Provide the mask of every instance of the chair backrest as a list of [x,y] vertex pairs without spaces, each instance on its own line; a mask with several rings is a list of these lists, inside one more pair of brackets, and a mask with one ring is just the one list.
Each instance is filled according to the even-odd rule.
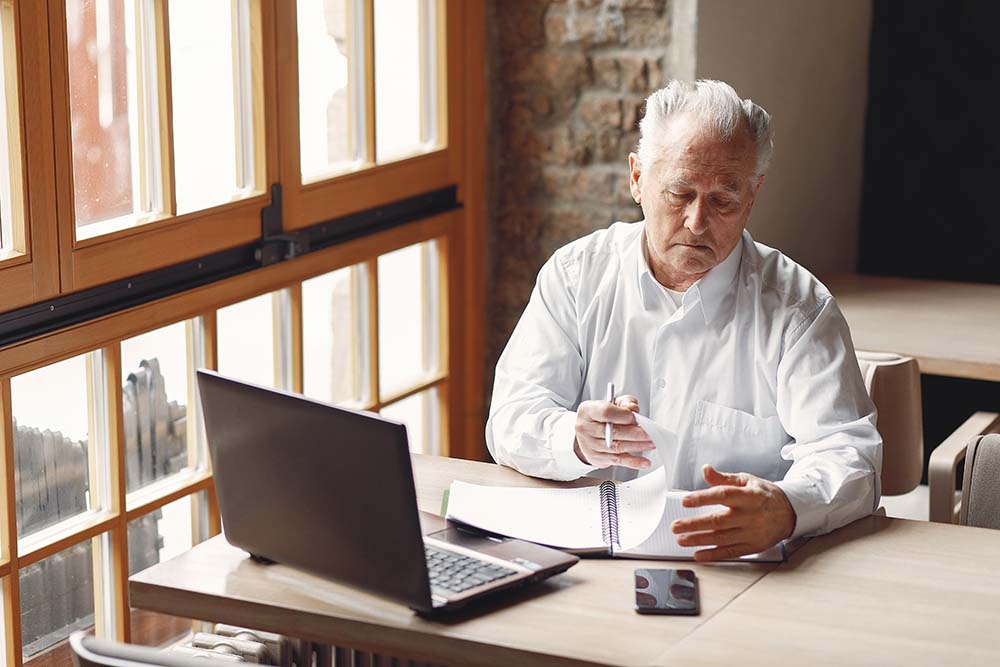
[[923,426],[919,367],[915,359],[894,354],[856,351],[866,388],[877,409],[877,426],[883,440],[883,457],[881,481],[882,495],[899,495],[913,490],[919,485],[923,470]]
[[987,528],[1000,529],[1000,434],[989,434],[974,437],[967,446],[962,489],[962,498],[959,522],[964,525]]
[[[95,637],[83,631],[76,631],[70,637],[70,642],[73,652],[74,667],[232,667],[232,663],[224,659],[228,656],[223,655],[219,658],[193,657],[171,653],[153,648],[120,643]],[[260,667],[252,663],[240,662],[243,667]]]

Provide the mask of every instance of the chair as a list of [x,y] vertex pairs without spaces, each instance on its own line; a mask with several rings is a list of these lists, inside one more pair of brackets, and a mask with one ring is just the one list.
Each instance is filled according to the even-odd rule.
[[971,526],[996,529],[1000,529],[1000,434],[988,434],[974,438],[968,445],[966,453],[959,524]]
[[[972,511],[971,521],[982,521],[981,507],[969,507],[978,503],[989,503],[990,482],[983,482],[983,475],[992,470],[995,479],[1000,479],[1000,470],[996,466],[996,449],[1000,448],[996,434],[1000,429],[1000,414],[991,412],[976,412],[931,453],[929,465],[929,517],[931,521],[947,523],[966,523],[970,521],[969,512]],[[964,458],[965,464],[962,494],[955,494],[957,466]],[[999,512],[1000,503],[993,500],[993,512]],[[968,497],[969,492],[984,494],[975,499]],[[996,517],[991,527],[1000,528]],[[995,482],[992,486],[992,492],[997,493]],[[971,522],[967,525],[983,525]],[[982,466],[976,473],[977,466]]]
[[911,492],[920,484],[923,465],[923,428],[919,366],[915,359],[894,354],[862,351],[856,351],[866,388],[877,410],[877,426],[883,440],[883,460],[881,478],[882,496],[897,496]]
[[231,663],[236,662],[245,667],[258,667],[251,663],[242,662],[238,657],[222,655],[218,657],[195,657],[162,651],[154,648],[125,644],[95,637],[83,631],[78,631],[71,634],[69,640],[73,653],[74,667],[232,667]]

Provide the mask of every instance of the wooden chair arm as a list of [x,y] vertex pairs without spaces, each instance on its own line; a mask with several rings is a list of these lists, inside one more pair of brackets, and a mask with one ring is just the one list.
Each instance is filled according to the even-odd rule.
[[986,433],[995,432],[1000,426],[1000,414],[991,412],[976,412],[971,416],[943,442],[932,451],[929,462],[928,476],[929,496],[929,517],[931,521],[953,524],[958,513],[955,504],[956,471],[959,463],[964,460],[968,443],[972,438]]

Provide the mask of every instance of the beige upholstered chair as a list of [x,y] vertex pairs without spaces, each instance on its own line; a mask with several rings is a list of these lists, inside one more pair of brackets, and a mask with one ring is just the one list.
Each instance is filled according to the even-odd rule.
[[877,427],[883,439],[883,459],[881,481],[882,496],[897,496],[913,491],[920,483],[923,465],[923,428],[919,366],[915,359],[894,354],[856,351],[866,388],[877,409]]
[[970,526],[1000,529],[1000,434],[989,434],[974,438],[969,443],[966,451],[959,523]]
[[[1000,431],[1000,414],[991,412],[976,412],[931,453],[928,476],[929,486],[929,517],[931,521],[950,523],[958,521],[965,524],[968,510],[973,509],[973,519],[977,519],[979,510],[968,507],[977,501],[964,502],[967,493],[977,491],[971,487],[976,465],[984,465],[976,479],[982,481],[989,470],[990,461],[995,461],[995,450],[999,448],[997,436],[991,435]],[[990,486],[994,494],[1000,493],[1000,473],[995,466],[993,470],[994,481],[979,485],[980,493],[986,493]],[[955,494],[957,467],[964,459],[966,463],[964,473],[962,494]],[[1000,528],[1000,524],[996,523],[992,527]],[[979,456],[985,457],[977,463]],[[981,525],[976,522],[969,525]],[[994,509],[999,506],[994,502]]]
[[72,633],[69,640],[73,653],[73,662],[76,667],[231,667],[230,663],[234,661],[242,667],[260,667],[254,663],[244,662],[236,656],[219,655],[219,657],[193,657],[159,650],[154,648],[120,643],[92,636],[82,630]]

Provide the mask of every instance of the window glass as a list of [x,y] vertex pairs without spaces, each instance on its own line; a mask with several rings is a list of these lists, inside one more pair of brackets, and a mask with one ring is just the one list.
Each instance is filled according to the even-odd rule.
[[163,195],[160,175],[161,153],[158,111],[153,4],[120,0],[66,0],[68,65],[73,164],[74,202],[78,238],[86,238],[147,221],[163,210]]
[[[247,2],[206,2],[202,0],[171,0],[169,6],[171,78],[175,181],[177,213],[181,214],[223,203],[236,197],[244,187],[253,185],[252,171],[240,183],[237,144],[243,137],[238,130],[243,121],[240,115],[250,113],[249,105],[243,107],[236,73],[249,69],[249,41],[239,39],[239,32],[249,29],[238,20],[246,14]],[[252,155],[252,145],[239,150],[240,155]],[[234,48],[234,25],[237,29],[236,44],[244,48]],[[245,167],[252,169],[252,160]],[[252,132],[247,138],[252,142]]]
[[273,387],[277,386],[276,378],[281,377],[275,353],[275,295],[266,294],[220,309],[217,317],[219,373],[261,385]]
[[[128,529],[129,572],[130,576],[156,564],[177,556],[207,538],[207,524],[201,518],[201,510],[208,501],[204,491],[175,501],[129,522]],[[176,640],[192,631],[192,620],[133,608],[131,612],[131,631],[133,643],[154,646],[162,646]]]
[[356,168],[365,160],[365,122],[363,86],[364,76],[359,37],[363,32],[362,3],[351,0],[297,0],[297,21],[299,93],[300,162],[303,182],[313,181]]
[[87,540],[22,569],[18,574],[20,593],[22,652],[25,663],[57,667],[70,667],[72,663],[70,651],[65,641],[73,631],[93,628],[94,622],[95,602],[93,540]]
[[126,488],[129,492],[180,471],[197,462],[197,457],[190,457],[188,443],[188,408],[191,404],[189,393],[192,364],[187,338],[187,324],[181,322],[122,341],[122,383],[126,462]]
[[380,394],[384,398],[416,384],[438,370],[437,348],[439,340],[438,324],[438,255],[435,242],[431,241],[407,247],[378,257],[379,372]]
[[384,417],[406,424],[409,449],[414,452],[438,455],[441,453],[440,440],[440,404],[437,390],[432,388],[386,406],[380,412]]
[[304,393],[308,396],[333,403],[363,404],[370,400],[371,394],[368,384],[370,361],[367,318],[368,306],[364,264],[339,270],[302,282]]
[[11,378],[11,398],[14,423],[14,450],[18,537],[22,538],[100,506],[100,494],[91,488],[90,467],[95,448],[90,443],[91,401],[94,392],[87,387],[91,377],[100,371],[94,369],[93,364],[98,363],[99,355],[92,353],[90,362],[82,355]]
[[437,88],[437,43],[434,0],[374,0],[375,57],[375,89],[376,161],[382,163],[433,149],[437,141],[436,115],[438,111]]
[[13,14],[9,6],[0,6],[0,259],[14,251],[21,252],[25,250],[23,241],[24,235],[23,205],[21,189],[20,134],[19,130],[16,62],[8,62],[7,54],[14,54],[13,25]]

